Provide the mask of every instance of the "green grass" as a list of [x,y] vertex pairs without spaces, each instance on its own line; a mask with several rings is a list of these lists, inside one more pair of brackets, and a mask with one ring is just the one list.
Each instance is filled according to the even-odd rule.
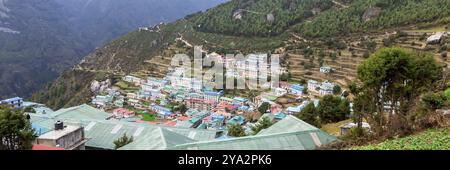
[[136,112],[137,114],[142,116],[142,119],[140,120],[147,121],[155,121],[156,119],[155,115],[151,114],[146,111],[138,111]]
[[352,121],[350,118],[349,120],[345,120],[340,122],[327,124],[323,125],[321,129],[326,132],[330,134],[330,135],[339,136],[340,136],[340,132],[341,132],[340,126],[353,122]]
[[445,26],[437,26],[439,27],[434,27],[425,29],[413,30],[414,32],[427,33],[441,32],[450,31],[450,29],[445,29]]
[[130,87],[129,86],[128,83],[124,82],[125,81],[120,81],[116,83],[116,86],[122,89],[126,89]]
[[450,128],[443,129],[434,129],[428,130],[419,134],[403,138],[390,140],[383,142],[379,144],[365,146],[353,148],[351,149],[358,150],[450,150]]
[[141,116],[143,116],[142,120],[145,121],[155,121],[156,119],[157,118],[153,115],[146,113],[148,114],[144,114]]
[[151,103],[147,101],[145,101],[144,100],[143,105],[148,107],[149,105],[150,107]]

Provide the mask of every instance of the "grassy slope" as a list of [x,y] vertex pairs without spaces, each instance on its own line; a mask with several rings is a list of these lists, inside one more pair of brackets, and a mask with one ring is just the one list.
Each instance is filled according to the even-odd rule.
[[403,138],[390,140],[383,142],[379,144],[365,146],[353,148],[351,149],[360,150],[450,150],[450,128],[446,128],[442,129],[434,129],[428,130],[419,134]]

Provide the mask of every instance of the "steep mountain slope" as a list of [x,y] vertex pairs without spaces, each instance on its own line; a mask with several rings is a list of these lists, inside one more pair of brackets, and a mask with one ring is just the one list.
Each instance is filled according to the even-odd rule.
[[[63,75],[54,83],[33,96],[34,100],[45,103],[54,108],[66,107],[89,101],[89,84],[94,80],[115,79],[130,73],[140,76],[164,76],[172,57],[178,53],[186,53],[192,55],[192,45],[202,45],[205,51],[222,53],[241,52],[245,54],[253,52],[264,52],[285,54],[282,59],[283,65],[287,67],[292,76],[293,81],[304,79],[324,80],[329,79],[344,85],[348,81],[354,79],[356,75],[356,67],[373,51],[378,48],[395,45],[436,53],[437,59],[444,50],[443,46],[449,46],[445,43],[429,46],[424,45],[424,38],[434,33],[425,29],[436,26],[441,30],[449,30],[443,26],[450,23],[450,15],[447,10],[450,2],[446,0],[427,0],[428,8],[419,7],[424,1],[408,0],[396,3],[390,0],[372,0],[365,3],[361,0],[343,0],[339,1],[313,0],[302,1],[298,0],[283,1],[261,0],[234,0],[202,13],[198,13],[172,23],[157,26],[148,31],[134,31],[106,45],[84,59],[74,70]],[[355,22],[362,23],[358,28],[347,32],[343,29],[330,32],[319,30],[320,36],[308,32],[306,28],[318,25],[340,23],[351,24]],[[391,21],[377,18],[390,18],[400,14],[408,15],[404,12],[430,15],[423,19],[406,17],[398,21],[393,19],[397,25],[384,23]],[[326,65],[332,67],[335,71],[330,74],[321,74],[319,68]],[[313,13],[316,15],[290,15],[294,11],[302,13]],[[249,17],[253,13],[263,13],[262,17]],[[267,20],[272,20],[274,25],[267,24]],[[237,11],[242,11],[241,16],[235,15]],[[87,74],[91,75],[90,78],[81,78]],[[362,9],[356,14],[353,9]],[[388,3],[388,7],[384,7],[382,2]],[[379,10],[372,9],[378,4]],[[377,21],[368,26],[371,21]],[[388,16],[388,12],[395,13]],[[339,35],[346,32],[345,36]],[[445,58],[439,59],[445,62]],[[337,18],[333,18],[333,13]]]
[[7,0],[2,0],[0,4],[0,40],[0,98],[17,95],[20,96],[28,96],[31,91],[38,90],[42,84],[53,80],[60,72],[78,61],[80,56],[88,53],[85,46],[75,37],[70,33],[69,24],[61,14],[61,12],[58,4],[51,1],[43,1],[25,0],[21,1]]
[[115,0],[44,0],[40,1],[32,0],[0,0],[0,98],[17,96],[28,97],[47,83],[53,81],[63,71],[69,68],[78,62],[96,47],[119,36],[136,29],[141,26],[148,26],[160,23],[173,21],[188,14],[209,8],[226,1],[227,0],[135,0],[131,1]]
[[141,27],[153,25],[162,22],[172,22],[188,14],[210,8],[227,1],[228,0],[167,0],[163,1],[159,0],[135,0],[131,1],[117,0],[55,0],[62,5],[64,10],[68,12],[69,21],[73,27],[71,27],[81,38],[89,40],[85,42],[95,45],[99,45],[112,39]]

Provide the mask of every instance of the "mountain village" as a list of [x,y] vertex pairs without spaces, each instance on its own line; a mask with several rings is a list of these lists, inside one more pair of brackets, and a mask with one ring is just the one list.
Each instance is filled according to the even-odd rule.
[[[33,113],[28,112],[32,125],[39,136],[38,141],[57,136],[66,140],[61,146],[58,137],[52,145],[45,142],[36,142],[37,147],[49,147],[67,149],[114,149],[113,141],[125,135],[132,136],[135,141],[118,149],[142,149],[146,150],[161,149],[227,149],[232,146],[236,149],[245,149],[249,147],[248,142],[255,143],[251,145],[256,149],[313,149],[332,142],[337,138],[293,116],[298,113],[310,103],[319,104],[318,98],[325,95],[335,95],[340,96],[344,93],[338,85],[329,81],[319,82],[312,80],[301,83],[289,83],[282,80],[276,88],[269,82],[264,86],[273,86],[264,91],[249,98],[243,96],[228,94],[223,90],[208,89],[203,86],[202,81],[188,76],[183,67],[174,67],[164,78],[150,77],[125,76],[114,85],[110,79],[101,82],[95,81],[91,83],[91,90],[93,94],[91,102],[80,106],[53,111],[41,104],[25,102],[19,97],[3,100],[2,102],[18,108],[33,107]],[[249,136],[236,138],[227,134],[228,128],[234,125],[242,126]],[[251,130],[264,118],[277,123],[269,128],[256,133]],[[253,68],[254,74],[237,69],[233,71],[227,70],[227,76],[239,77],[238,72],[248,76],[258,76],[261,71]],[[226,65],[236,64],[235,60],[224,60]],[[331,68],[323,67],[323,74],[328,74]],[[85,130],[82,138],[78,132],[80,128]],[[352,128],[356,124],[348,124],[342,128]],[[220,56],[212,52],[210,56]],[[72,135],[79,135],[74,138],[68,138]],[[220,145],[211,145],[216,143],[225,143]],[[162,142],[166,145],[155,145]],[[291,138],[297,139],[292,142]],[[285,137],[276,137],[280,135]]]
[[[0,100],[0,106],[24,113],[37,137],[32,143],[32,150],[313,150],[326,149],[335,144],[338,149],[353,149],[348,147],[370,145],[420,133],[427,130],[447,131],[450,123],[450,84],[448,80],[448,59],[450,35],[447,18],[445,26],[402,27],[369,32],[360,32],[335,37],[325,37],[312,40],[292,29],[302,30],[315,21],[322,13],[319,7],[311,8],[311,17],[302,16],[296,19],[306,22],[305,27],[287,27],[279,30],[278,40],[268,43],[269,39],[252,37],[261,30],[246,25],[248,34],[239,28],[231,36],[227,26],[214,27],[214,20],[200,14],[187,17],[172,24],[161,23],[152,27],[143,27],[93,53],[72,68],[73,74],[58,79],[44,94],[37,93],[29,99],[18,97]],[[202,43],[208,51],[201,51],[202,59],[215,61],[210,67],[202,65],[199,79],[194,68],[173,65],[174,54],[195,52]],[[233,22],[244,21],[247,15],[258,14],[271,23],[280,17],[272,13],[266,14],[253,13],[244,9],[232,10]],[[249,51],[267,51],[270,55],[265,57],[257,54],[247,56],[244,61],[227,57],[226,53],[250,53]],[[378,16],[382,7],[374,7],[370,5],[362,17],[365,23]],[[273,60],[272,54],[280,54],[281,66],[264,66],[260,61]],[[339,2],[332,1],[330,9],[354,9]],[[217,63],[224,66],[220,76],[210,74]],[[250,88],[253,79],[259,83],[255,89]],[[248,45],[255,45],[254,49],[241,50]],[[365,73],[369,80],[363,81],[360,75]],[[343,141],[347,134],[351,136],[350,142]],[[379,71],[384,66],[391,63],[388,69]],[[196,58],[188,58],[195,66]],[[211,86],[217,82],[225,87]],[[233,89],[228,88],[228,84],[235,84]],[[227,82],[216,81],[221,78]],[[396,66],[413,68],[395,68]],[[370,63],[378,66],[370,67]],[[378,75],[386,77],[378,79]],[[235,88],[242,85],[243,89]]]

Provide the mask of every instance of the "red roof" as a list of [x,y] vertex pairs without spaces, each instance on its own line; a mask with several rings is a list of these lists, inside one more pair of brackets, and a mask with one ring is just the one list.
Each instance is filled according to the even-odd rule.
[[126,115],[133,115],[134,113],[134,112],[124,108],[120,108],[116,109],[112,112],[121,114]]
[[138,120],[134,122],[138,123],[142,123],[153,124],[154,125],[159,124],[159,122],[153,121],[146,121],[142,120]]
[[33,145],[32,150],[65,150],[64,148],[54,147],[43,145]]
[[177,118],[177,119],[181,121],[185,121],[190,120],[190,118],[186,116],[181,116]]
[[165,125],[170,126],[174,126],[178,123],[175,121],[169,121],[165,123]]

